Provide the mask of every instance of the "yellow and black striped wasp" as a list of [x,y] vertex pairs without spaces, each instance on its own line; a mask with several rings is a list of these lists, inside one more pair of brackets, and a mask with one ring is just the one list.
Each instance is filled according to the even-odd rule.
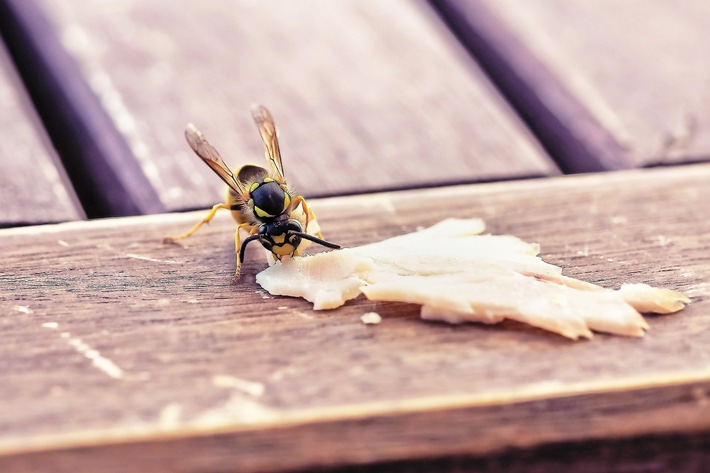
[[[204,224],[212,220],[218,210],[223,209],[230,210],[238,225],[235,234],[236,271],[234,281],[238,281],[247,245],[257,239],[271,253],[275,260],[279,260],[284,256],[292,256],[300,254],[302,240],[308,240],[329,248],[339,249],[340,246],[323,240],[319,229],[314,236],[308,233],[309,224],[315,221],[315,215],[304,198],[291,191],[285,180],[275,124],[270,112],[263,106],[253,105],[252,115],[264,144],[268,170],[260,166],[248,164],[232,172],[217,151],[191,123],[184,132],[191,149],[228,185],[226,202],[214,205],[207,215],[187,232],[179,236],[167,237],[163,241],[172,242],[191,236]],[[240,229],[248,232],[249,236],[241,242]]]

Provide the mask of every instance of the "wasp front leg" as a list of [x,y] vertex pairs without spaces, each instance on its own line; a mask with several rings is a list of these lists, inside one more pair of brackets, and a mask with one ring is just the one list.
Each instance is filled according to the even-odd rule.
[[[240,278],[241,272],[241,265],[244,259],[246,245],[253,240],[258,239],[257,230],[258,232],[258,227],[248,222],[246,222],[238,225],[235,232],[235,244],[236,266],[235,274],[232,280],[232,284],[237,284]],[[248,228],[250,236],[245,239],[242,244],[240,230],[244,228]]]
[[[304,215],[305,215],[306,223],[303,230],[307,233],[310,220],[317,220],[314,212],[308,205],[305,199],[301,196],[295,196],[293,199],[295,209],[299,203],[302,207]],[[316,233],[316,236],[321,239],[323,238],[320,228]]]
[[193,226],[190,230],[183,234],[176,236],[170,236],[164,237],[163,242],[166,243],[173,243],[179,240],[184,239],[190,236],[196,232],[202,225],[210,222],[214,217],[218,210],[222,209],[231,210],[232,206],[226,203],[220,203],[215,205],[214,205],[207,215],[203,219]]

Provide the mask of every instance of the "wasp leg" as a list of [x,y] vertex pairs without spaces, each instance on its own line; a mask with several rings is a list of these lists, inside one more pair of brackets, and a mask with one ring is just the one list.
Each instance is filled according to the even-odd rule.
[[163,241],[166,243],[171,243],[188,237],[195,233],[203,224],[208,223],[213,219],[215,215],[218,210],[223,209],[231,210],[231,205],[224,203],[221,203],[214,205],[207,215],[203,219],[193,226],[190,230],[183,234],[176,236],[169,236],[164,238]]
[[[306,224],[303,230],[307,233],[308,231],[308,225],[310,220],[316,220],[315,212],[310,208],[307,204],[306,200],[301,196],[297,196],[293,198],[296,208],[300,202],[306,219]],[[319,230],[317,233],[317,237],[321,239],[323,238],[321,231]]]
[[235,244],[236,266],[235,274],[232,280],[232,283],[235,284],[239,281],[241,273],[241,264],[244,256],[241,241],[240,229],[248,227],[253,227],[249,230],[250,236],[246,240],[252,239],[258,228],[247,222],[238,225],[235,232]]

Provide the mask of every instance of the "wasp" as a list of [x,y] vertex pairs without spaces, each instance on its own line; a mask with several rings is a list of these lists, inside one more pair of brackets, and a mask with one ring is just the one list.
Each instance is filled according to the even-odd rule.
[[[247,245],[257,239],[276,261],[285,256],[299,255],[304,247],[303,240],[307,240],[329,248],[340,249],[339,245],[324,240],[319,229],[314,236],[307,232],[310,223],[316,220],[315,214],[302,196],[294,193],[286,183],[277,136],[277,130],[271,113],[263,106],[253,105],[252,116],[263,142],[268,169],[252,164],[247,164],[232,172],[218,152],[191,123],[186,127],[185,136],[190,148],[228,185],[226,202],[215,204],[205,217],[184,234],[165,238],[164,242],[173,242],[189,237],[204,224],[210,222],[220,209],[230,210],[237,224],[235,235],[236,271],[233,282],[238,282]],[[242,241],[240,233],[243,229],[250,235]]]

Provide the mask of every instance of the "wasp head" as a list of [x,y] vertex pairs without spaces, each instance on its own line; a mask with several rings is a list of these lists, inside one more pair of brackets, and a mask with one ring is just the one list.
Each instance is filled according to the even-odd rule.
[[278,257],[288,255],[293,255],[301,243],[303,234],[301,225],[296,219],[289,219],[288,214],[283,214],[260,225],[258,230],[259,240],[266,249]]

